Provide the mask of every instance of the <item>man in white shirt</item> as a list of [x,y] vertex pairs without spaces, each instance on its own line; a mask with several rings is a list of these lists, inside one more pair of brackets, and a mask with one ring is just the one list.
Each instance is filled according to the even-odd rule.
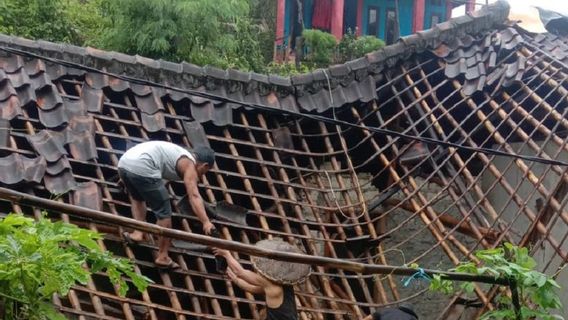
[[[146,205],[150,207],[156,216],[158,225],[164,227],[171,228],[171,216],[172,212],[169,194],[165,186],[164,179],[170,181],[183,180],[188,196],[191,208],[203,225],[203,232],[209,236],[215,228],[208,218],[198,187],[199,177],[206,173],[213,165],[215,156],[214,151],[207,147],[198,147],[191,151],[172,143],[163,141],[149,141],[137,145],[127,150],[120,159],[118,165],[119,176],[128,191],[132,209],[132,214],[135,219],[141,221],[146,221]],[[171,239],[158,236],[159,250],[155,263],[159,268],[174,269],[180,267],[169,257],[168,252],[171,245]],[[143,240],[144,233],[138,229],[131,233],[124,232],[123,237],[129,243],[135,243]]]

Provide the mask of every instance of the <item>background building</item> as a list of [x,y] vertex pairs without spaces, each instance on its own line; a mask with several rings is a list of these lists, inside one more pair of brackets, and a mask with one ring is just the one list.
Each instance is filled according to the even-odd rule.
[[432,26],[449,18],[454,7],[465,4],[467,11],[472,11],[474,7],[474,0],[461,0],[457,1],[451,0],[278,0],[277,12],[276,45],[293,48],[295,38],[300,35],[303,29],[319,29],[333,34],[338,39],[351,30],[359,35],[375,35],[390,44],[400,36],[405,36],[424,29],[428,29]]

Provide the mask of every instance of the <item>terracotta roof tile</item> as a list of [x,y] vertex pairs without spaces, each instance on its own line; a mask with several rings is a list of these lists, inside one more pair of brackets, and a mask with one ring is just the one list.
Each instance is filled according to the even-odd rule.
[[8,147],[10,144],[9,137],[10,139],[10,132],[11,126],[9,121],[5,119],[0,119],[0,149]]
[[98,158],[94,136],[86,131],[82,132],[74,133],[72,139],[68,141],[69,149],[71,154],[74,159],[83,160],[92,160]]
[[52,194],[62,194],[70,191],[74,189],[77,184],[70,169],[66,169],[56,175],[45,174],[44,179],[45,188]]
[[186,135],[188,139],[192,145],[192,147],[202,146],[206,146],[210,147],[210,145],[203,127],[198,121],[183,121],[182,123]]
[[37,103],[41,110],[48,111],[62,106],[63,102],[61,97],[57,90],[52,84],[49,84],[36,91]]
[[73,194],[72,203],[79,206],[85,207],[99,211],[103,209],[103,203],[102,194],[100,189],[96,183],[92,182],[85,183],[79,183],[74,190]]
[[[162,111],[153,114],[149,114],[142,112],[140,115],[142,126],[149,132],[156,132],[166,128],[164,127],[166,127],[165,119]],[[208,118],[206,121],[209,120]]]
[[164,110],[164,107],[160,98],[157,94],[151,93],[144,96],[134,95],[135,101],[136,101],[136,105],[141,112],[150,115],[154,114],[160,110]]
[[50,175],[54,176],[59,174],[65,170],[70,170],[71,168],[71,164],[70,164],[68,159],[66,156],[62,156],[56,161],[48,164],[46,170],[46,172]]
[[36,152],[50,162],[54,162],[58,160],[63,156],[68,155],[64,147],[65,142],[65,138],[62,133],[57,132],[49,130],[41,130],[41,131],[31,136],[26,137]]
[[46,163],[44,157],[28,158],[15,153],[14,153],[0,159],[0,181],[1,183],[13,185],[22,182],[32,182],[39,183],[43,177],[46,169]]
[[81,96],[80,100],[82,105],[82,108],[88,110],[86,111],[97,113],[101,113],[103,109],[104,95],[103,91],[100,89],[96,89],[85,83],[82,88],[81,92]]
[[19,71],[12,73],[4,74],[0,74],[0,80],[1,82],[4,78],[8,78],[14,88],[19,88],[25,85],[29,85],[30,81],[31,82],[27,72],[23,69],[20,69]]
[[5,101],[8,99],[12,96],[17,96],[17,92],[16,91],[12,85],[11,82],[6,79],[4,81],[0,82],[0,101]]
[[21,105],[20,101],[17,96],[10,96],[9,98],[3,101],[0,101],[0,119],[6,119],[10,120],[16,117],[17,116],[22,114],[22,111],[20,105]]

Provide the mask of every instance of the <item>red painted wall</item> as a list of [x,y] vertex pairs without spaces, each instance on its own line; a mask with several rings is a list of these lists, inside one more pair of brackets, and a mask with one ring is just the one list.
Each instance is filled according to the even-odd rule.
[[363,14],[364,0],[358,0],[357,13],[357,35],[359,36],[362,34],[363,26],[362,27]]
[[281,44],[283,43],[284,31],[285,9],[285,0],[278,0],[277,5],[276,29],[276,44]]
[[337,40],[341,39],[343,35],[343,22],[344,4],[344,0],[333,0],[332,6],[331,29],[331,33],[335,36]]
[[413,19],[413,25],[412,29],[414,33],[415,32],[423,30],[424,26],[425,4],[425,0],[415,0],[414,2]]

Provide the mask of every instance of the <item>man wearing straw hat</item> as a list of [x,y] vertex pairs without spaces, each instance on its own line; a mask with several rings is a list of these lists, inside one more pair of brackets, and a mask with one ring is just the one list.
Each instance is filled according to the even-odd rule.
[[[244,269],[238,261],[233,257],[229,251],[220,249],[214,249],[215,254],[226,259],[228,267],[227,272],[228,277],[238,286],[245,291],[255,294],[264,294],[267,308],[266,316],[266,320],[297,320],[298,316],[293,285],[302,282],[310,273],[310,265],[288,262],[259,257],[251,257],[251,261],[255,270],[254,272]],[[302,253],[298,248],[288,243],[281,240],[263,240],[256,243],[258,247],[272,251]]]

